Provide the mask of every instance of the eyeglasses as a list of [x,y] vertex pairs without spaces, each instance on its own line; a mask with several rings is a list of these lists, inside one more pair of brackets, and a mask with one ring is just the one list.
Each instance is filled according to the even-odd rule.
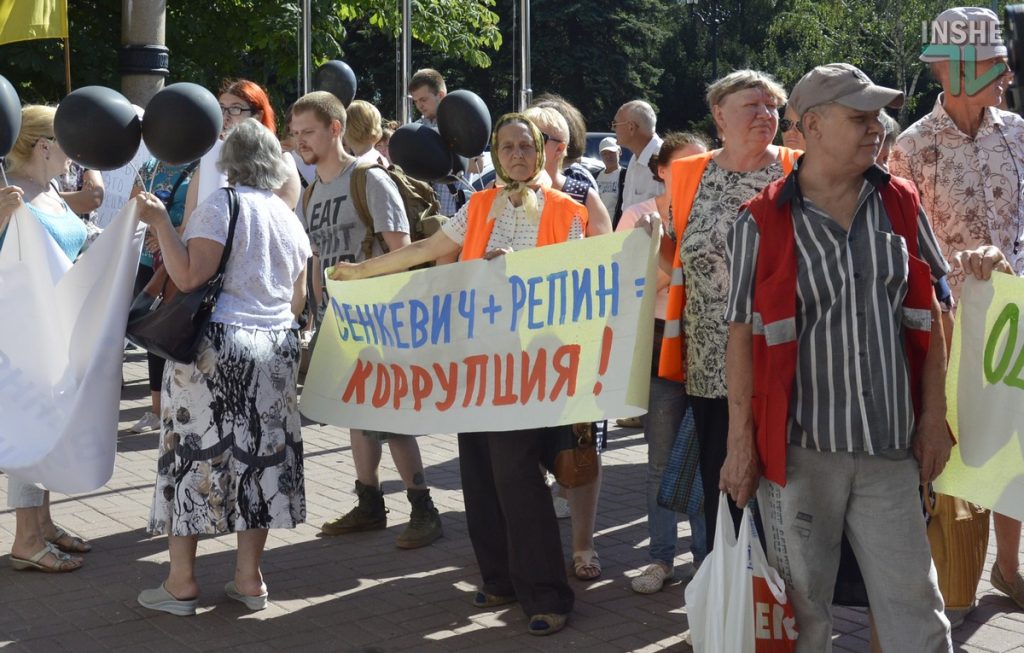
[[797,122],[786,118],[779,119],[779,126],[782,133],[785,133],[796,126]]
[[244,113],[252,113],[254,109],[237,106],[231,106],[229,107],[221,105],[220,106],[222,114],[227,114],[233,116],[238,116]]
[[542,132],[541,134],[544,143],[546,144],[551,141],[558,143],[564,143],[564,141],[560,139],[554,137]]
[[616,129],[619,125],[625,125],[633,121],[628,120],[618,121],[613,120],[610,124],[610,126],[612,130]]

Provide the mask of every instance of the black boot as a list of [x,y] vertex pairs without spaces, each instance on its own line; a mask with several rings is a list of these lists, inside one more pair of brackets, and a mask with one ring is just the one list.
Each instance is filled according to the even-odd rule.
[[385,529],[387,525],[387,511],[384,504],[383,495],[380,489],[364,485],[357,480],[355,486],[358,502],[357,506],[346,514],[334,520],[324,523],[321,529],[322,534],[332,536],[365,531]]
[[408,489],[407,494],[411,507],[410,523],[396,541],[396,546],[405,549],[414,549],[429,545],[442,536],[442,526],[439,514],[431,499],[429,489],[418,490],[414,489]]

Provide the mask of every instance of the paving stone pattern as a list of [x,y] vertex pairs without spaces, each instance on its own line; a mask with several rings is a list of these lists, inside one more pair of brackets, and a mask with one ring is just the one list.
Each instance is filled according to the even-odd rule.
[[[419,439],[429,485],[442,517],[446,536],[428,548],[410,551],[396,549],[393,542],[408,521],[409,510],[400,479],[386,450],[381,473],[390,515],[387,530],[333,538],[318,538],[318,525],[355,505],[348,430],[309,423],[304,428],[308,523],[293,530],[271,530],[264,565],[272,605],[256,614],[224,597],[222,587],[233,575],[234,537],[206,538],[200,541],[197,574],[202,591],[198,616],[182,618],[151,612],[136,605],[138,590],[159,585],[166,573],[166,539],[149,537],[144,533],[155,474],[156,432],[137,436],[128,430],[149,406],[144,355],[132,350],[125,363],[116,467],[111,482],[97,491],[74,497],[53,495],[55,521],[92,540],[94,547],[81,571],[60,576],[12,571],[5,554],[0,560],[0,648],[15,651],[278,651],[282,650],[371,652],[414,651],[690,651],[681,636],[687,627],[682,582],[676,582],[657,595],[643,596],[631,592],[628,579],[645,563],[646,527],[643,487],[646,447],[639,430],[612,428],[604,458],[604,476],[596,541],[604,570],[600,580],[588,584],[572,580],[577,606],[565,631],[553,637],[539,638],[526,634],[526,618],[516,606],[481,612],[470,605],[478,578],[465,526],[454,435],[431,435]],[[1009,600],[993,592],[985,572],[978,608],[954,634],[958,652],[1024,652],[1024,617]],[[844,652],[867,651],[867,617],[863,610],[839,608],[835,612],[835,650]],[[15,525],[13,510],[0,511],[0,550],[8,552]],[[681,523],[679,568],[690,562],[688,525]],[[570,553],[569,520],[560,521],[567,560]],[[0,506],[6,506],[5,484],[0,484]],[[994,560],[994,538],[987,564]]]

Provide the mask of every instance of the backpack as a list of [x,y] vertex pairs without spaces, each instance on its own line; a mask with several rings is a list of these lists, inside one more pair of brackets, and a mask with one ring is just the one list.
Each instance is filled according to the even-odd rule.
[[[427,238],[437,232],[447,219],[440,214],[440,206],[435,193],[429,184],[406,175],[401,168],[393,164],[389,168],[377,163],[359,163],[353,171],[350,183],[350,196],[359,217],[367,228],[367,234],[361,245],[362,260],[372,259],[374,239],[379,243],[382,251],[386,253],[389,249],[381,234],[375,232],[373,218],[368,205],[366,188],[368,171],[375,168],[385,171],[397,188],[410,226],[410,239],[415,242]],[[314,180],[303,192],[303,214],[307,211],[314,187],[318,180]],[[427,267],[434,264],[430,263],[419,267]]]

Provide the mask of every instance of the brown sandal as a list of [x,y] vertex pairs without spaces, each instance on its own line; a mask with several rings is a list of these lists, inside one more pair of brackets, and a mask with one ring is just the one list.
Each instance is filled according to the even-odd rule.
[[49,543],[53,544],[56,548],[65,553],[87,553],[92,550],[92,546],[90,542],[70,532],[59,526],[55,526],[56,532],[55,537],[46,539]]

